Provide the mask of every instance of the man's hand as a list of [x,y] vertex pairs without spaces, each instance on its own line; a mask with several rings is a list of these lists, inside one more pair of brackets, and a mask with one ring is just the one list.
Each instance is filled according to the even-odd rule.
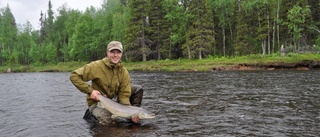
[[138,118],[140,117],[132,117],[131,119],[134,123],[138,123],[140,119]]
[[98,101],[98,95],[102,94],[97,90],[93,90],[91,94],[90,95],[90,99],[92,99]]

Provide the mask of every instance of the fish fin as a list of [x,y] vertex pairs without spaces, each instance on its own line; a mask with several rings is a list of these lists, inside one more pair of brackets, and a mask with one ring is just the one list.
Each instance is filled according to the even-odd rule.
[[120,116],[115,115],[112,115],[111,118],[114,119]]

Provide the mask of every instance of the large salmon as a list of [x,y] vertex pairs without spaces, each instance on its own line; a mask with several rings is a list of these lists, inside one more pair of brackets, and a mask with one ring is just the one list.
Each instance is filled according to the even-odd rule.
[[147,111],[147,110],[140,107],[125,105],[120,104],[112,100],[101,95],[98,95],[99,102],[98,105],[102,105],[102,107],[106,109],[113,114],[112,116],[113,118],[117,117],[130,118],[135,117],[139,117],[139,119],[148,119],[155,118],[155,114],[151,112]]

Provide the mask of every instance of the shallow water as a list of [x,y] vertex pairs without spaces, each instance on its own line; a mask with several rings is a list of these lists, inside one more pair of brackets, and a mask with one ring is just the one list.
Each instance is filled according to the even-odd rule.
[[0,114],[0,136],[98,136],[116,136],[120,137],[127,136],[249,136],[307,136],[311,137],[320,136],[320,71],[226,71],[224,72],[131,72],[132,83],[144,86],[145,92],[142,107],[157,114],[155,119],[145,121],[144,125],[124,125],[114,124],[106,125],[88,124],[82,117],[86,109],[85,95],[77,90],[68,79],[69,73],[16,73],[0,74],[1,101]]

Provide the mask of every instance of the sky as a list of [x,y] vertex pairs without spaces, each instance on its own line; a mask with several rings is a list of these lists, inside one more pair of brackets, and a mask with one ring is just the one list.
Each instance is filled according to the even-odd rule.
[[[6,7],[8,3],[12,13],[15,18],[17,24],[22,24],[20,25],[26,24],[27,20],[31,23],[34,29],[38,30],[40,26],[39,21],[41,10],[43,13],[47,13],[49,0],[0,0],[0,8]],[[96,7],[100,7],[103,1],[104,0],[51,0],[52,8],[56,16],[57,12],[57,9],[63,5],[66,4],[68,8],[75,9],[79,9],[77,10],[83,11],[88,7],[92,6]]]

